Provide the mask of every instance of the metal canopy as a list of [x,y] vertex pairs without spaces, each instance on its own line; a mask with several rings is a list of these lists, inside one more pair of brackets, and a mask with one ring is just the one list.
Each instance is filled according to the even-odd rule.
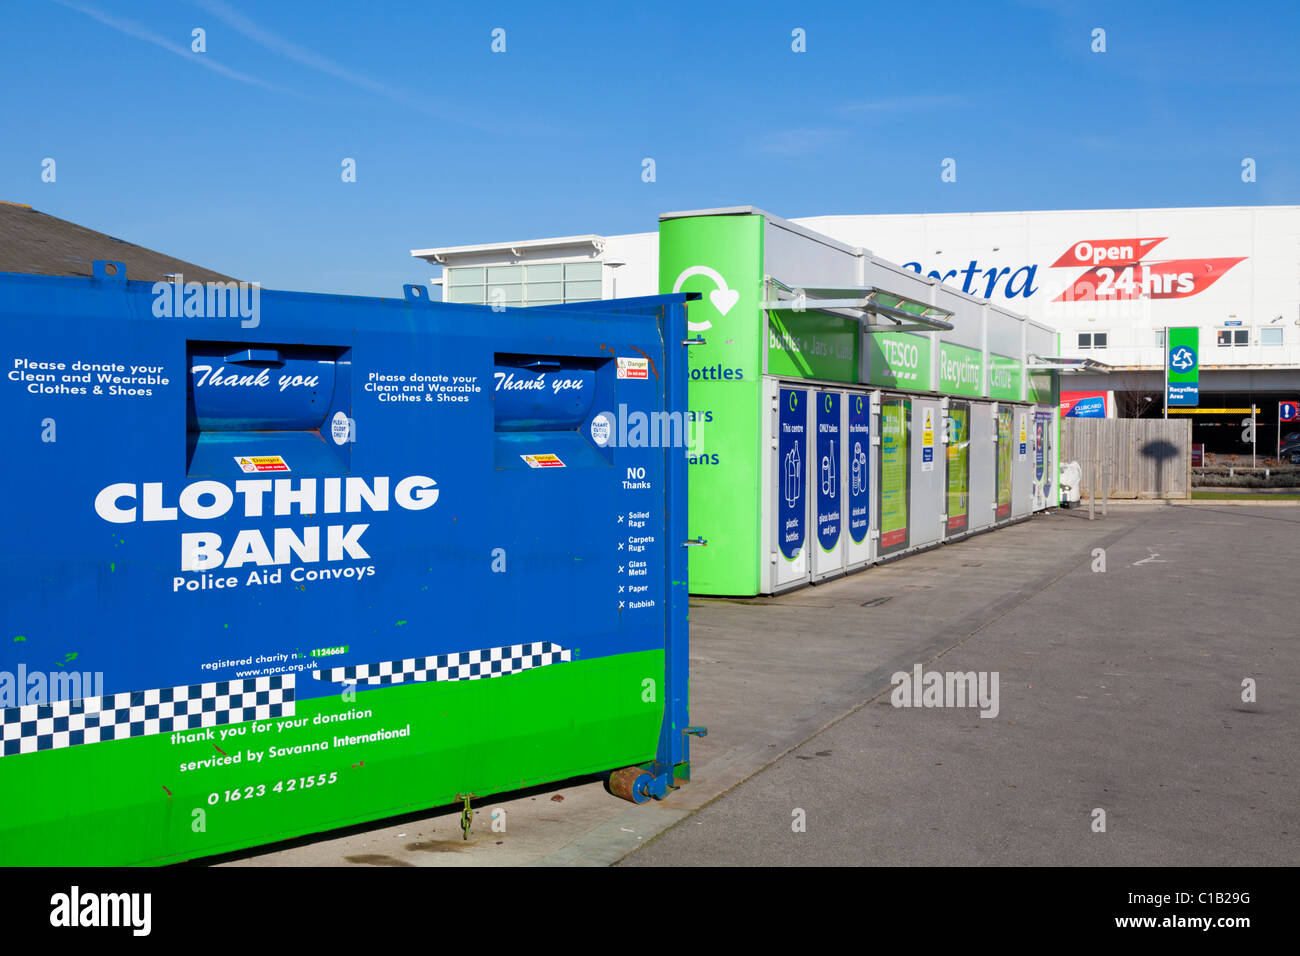
[[1039,370],[1084,373],[1107,374],[1114,370],[1113,366],[1090,359],[1084,359],[1056,356],[1039,356],[1031,353],[1027,367],[1029,371]]
[[[765,298],[761,308],[819,312],[862,320],[866,331],[948,331],[955,327],[948,320],[954,314],[947,310],[874,287],[846,287],[790,286],[770,276],[766,280]],[[868,316],[878,316],[889,320],[892,324],[880,325],[870,320]]]

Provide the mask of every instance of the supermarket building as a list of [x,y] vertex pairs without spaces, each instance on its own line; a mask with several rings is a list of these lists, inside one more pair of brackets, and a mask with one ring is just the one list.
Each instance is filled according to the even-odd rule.
[[[1202,408],[1259,407],[1259,446],[1271,449],[1276,435],[1278,402],[1300,399],[1300,206],[1239,206],[899,215],[836,215],[792,219],[792,224],[898,264],[1059,331],[1061,356],[1096,360],[1112,367],[1110,375],[1075,375],[1062,384],[1065,414],[1155,418],[1163,414],[1163,343],[1165,327],[1199,328]],[[493,295],[509,306],[652,294],[661,292],[658,231],[625,235],[585,235],[412,251],[444,269],[441,283],[446,301],[493,303]],[[1212,451],[1250,453],[1241,443],[1241,413],[1196,414],[1192,438]]]
[[1242,407],[1258,407],[1258,447],[1265,454],[1290,426],[1278,421],[1278,402],[1300,399],[1300,206],[817,217],[787,220],[744,206],[661,214],[658,231],[624,235],[592,234],[411,250],[443,271],[438,283],[446,301],[515,307],[540,307],[677,292],[697,293],[692,319],[690,414],[700,429],[689,452],[691,535],[690,585],[692,593],[749,595],[782,591],[1026,517],[1059,500],[1060,416],[1158,417],[1163,414],[1165,328],[1198,328],[1201,412],[1193,417],[1193,439],[1211,451],[1252,453],[1242,442]]

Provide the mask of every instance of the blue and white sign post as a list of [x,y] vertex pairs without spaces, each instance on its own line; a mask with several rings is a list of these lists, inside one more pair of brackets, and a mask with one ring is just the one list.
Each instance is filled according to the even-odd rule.
[[1277,447],[1276,456],[1280,463],[1280,448],[1283,425],[1297,422],[1300,418],[1300,402],[1294,401],[1280,401],[1278,407]]

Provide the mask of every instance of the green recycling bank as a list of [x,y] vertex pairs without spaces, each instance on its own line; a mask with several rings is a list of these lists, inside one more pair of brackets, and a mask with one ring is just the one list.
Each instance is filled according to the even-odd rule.
[[690,549],[690,592],[742,596],[769,594],[858,570],[884,559],[1017,521],[1057,501],[1058,384],[1049,359],[1057,354],[1056,331],[798,225],[750,207],[662,215],[659,232],[659,291],[699,293],[689,309],[690,347],[689,511]]

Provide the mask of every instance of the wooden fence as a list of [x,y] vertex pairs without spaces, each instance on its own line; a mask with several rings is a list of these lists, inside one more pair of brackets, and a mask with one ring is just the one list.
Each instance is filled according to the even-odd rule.
[[1093,483],[1093,463],[1097,462],[1100,485],[1098,494],[1114,498],[1189,498],[1191,489],[1191,417],[1175,419],[1085,419],[1067,418],[1062,420],[1061,462],[1077,461],[1083,472],[1081,484],[1085,499]]

